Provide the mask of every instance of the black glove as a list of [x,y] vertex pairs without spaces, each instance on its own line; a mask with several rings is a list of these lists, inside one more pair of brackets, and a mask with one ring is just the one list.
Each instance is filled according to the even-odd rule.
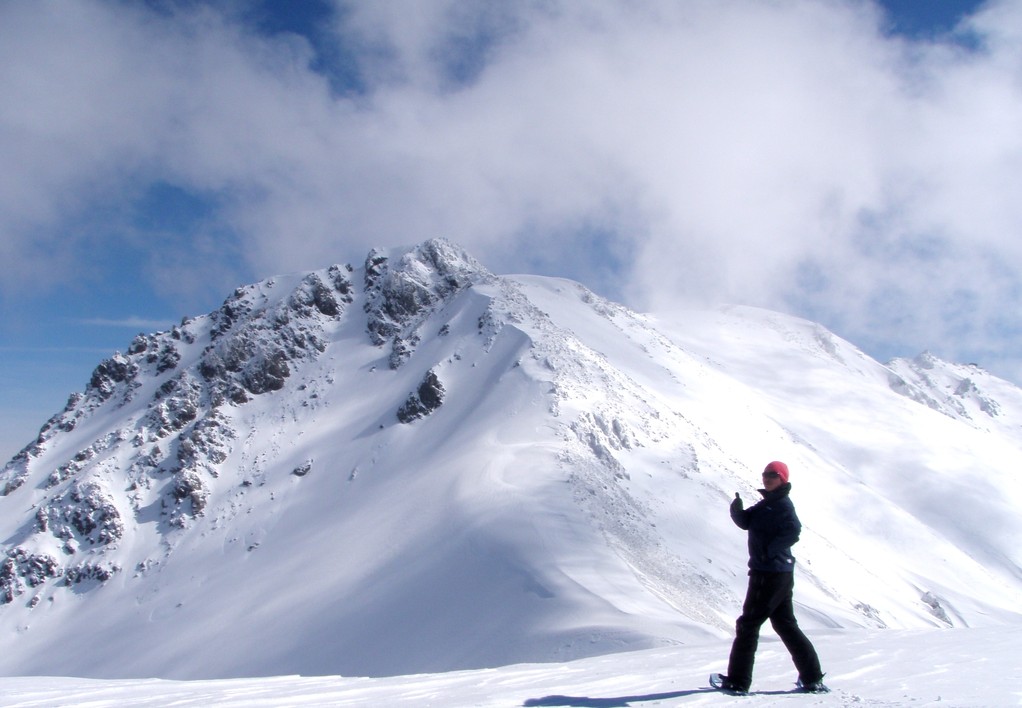
[[731,512],[742,511],[744,507],[743,502],[741,498],[739,493],[735,493],[735,498],[730,505]]

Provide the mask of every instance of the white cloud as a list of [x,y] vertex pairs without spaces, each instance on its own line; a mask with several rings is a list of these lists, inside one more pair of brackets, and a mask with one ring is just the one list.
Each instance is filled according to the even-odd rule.
[[[312,48],[295,37],[262,38],[208,8],[167,17],[116,2],[5,4],[0,11],[0,87],[9,99],[0,110],[0,161],[9,167],[0,178],[2,255],[9,262],[40,263],[38,245],[66,239],[90,205],[136,198],[139,184],[160,180],[217,197],[217,223],[189,236],[202,239],[202,259],[177,252],[174,271],[236,272],[207,262],[239,252],[260,276],[359,257],[369,245],[407,243],[442,234],[462,242],[496,271],[529,270],[565,274],[645,308],[696,299],[757,304],[810,314],[875,351],[906,353],[927,347],[947,356],[998,361],[1017,352],[1019,298],[1022,150],[1021,13],[1013,2],[990,3],[970,24],[977,48],[884,36],[879,10],[858,0],[694,0],[690,2],[484,3],[438,2],[356,3],[342,6],[335,34],[360,61],[366,92],[337,95],[310,67]],[[210,234],[235,234],[220,250]]]

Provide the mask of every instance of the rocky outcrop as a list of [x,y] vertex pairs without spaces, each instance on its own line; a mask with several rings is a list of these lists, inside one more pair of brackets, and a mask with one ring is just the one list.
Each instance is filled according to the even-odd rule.
[[382,346],[389,343],[391,347],[389,362],[391,368],[396,369],[409,358],[421,340],[419,329],[423,323],[438,307],[460,291],[477,282],[493,278],[492,274],[465,252],[442,239],[433,239],[395,259],[378,248],[370,252],[365,263],[365,279],[367,330],[373,343]]
[[219,465],[228,458],[235,435],[234,431],[215,410],[177,437],[176,461],[171,470],[172,485],[169,498],[164,501],[164,508],[169,515],[169,524],[174,527],[185,527],[188,519],[200,515],[204,512],[210,493],[210,481],[219,476]]
[[[944,361],[930,352],[926,351],[911,359],[899,358],[888,362],[889,384],[892,390],[945,415],[977,425],[986,425],[1001,415],[1001,407],[989,389],[998,387],[998,381],[987,372],[974,364],[957,364]],[[1012,426],[1011,421],[1003,421],[1004,426]]]
[[116,393],[130,388],[130,384],[140,369],[132,359],[119,353],[100,363],[94,370],[87,389],[102,401],[108,400]]
[[4,466],[0,471],[0,497],[6,496],[21,487],[24,483],[28,476],[28,469],[29,455],[28,448],[21,451]]
[[128,354],[137,356],[143,354],[145,363],[153,366],[157,375],[176,367],[182,358],[173,339],[151,335],[144,335],[140,334],[132,342],[128,349]]
[[36,521],[40,532],[48,531],[64,542],[64,551],[70,555],[83,546],[103,546],[115,543],[124,536],[124,524],[112,495],[94,480],[75,483],[64,493],[39,509],[36,514]]
[[102,583],[110,579],[113,575],[121,570],[120,565],[112,562],[83,562],[67,569],[64,575],[65,585],[69,586],[76,585],[88,580],[93,580]]
[[12,602],[29,588],[34,588],[44,583],[47,579],[60,577],[61,573],[60,566],[56,559],[49,555],[31,553],[20,547],[16,547],[6,552],[6,556],[0,566],[0,604],[7,604]]
[[408,423],[429,415],[441,406],[444,400],[445,390],[435,371],[430,370],[415,391],[412,392],[397,412],[397,418],[402,423]]
[[228,401],[239,404],[246,402],[249,396],[280,390],[291,375],[293,362],[313,359],[324,351],[326,343],[322,335],[323,318],[335,319],[341,315],[353,297],[348,270],[335,265],[327,271],[326,282],[318,273],[311,273],[285,298],[277,300],[270,297],[275,285],[274,281],[238,289],[211,318],[211,343],[204,352],[199,365],[199,372],[209,387],[213,405]]

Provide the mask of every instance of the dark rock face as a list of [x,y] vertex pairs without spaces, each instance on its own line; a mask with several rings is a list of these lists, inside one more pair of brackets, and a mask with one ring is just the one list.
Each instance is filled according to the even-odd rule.
[[399,409],[397,413],[398,420],[402,423],[408,423],[431,414],[443,404],[445,390],[436,373],[431,370],[427,374],[417,389],[409,397]]
[[119,353],[101,363],[94,371],[90,380],[89,386],[102,401],[111,397],[117,390],[120,384],[124,384],[131,380],[138,371],[138,366],[132,361]]
[[61,573],[58,561],[51,556],[44,554],[32,554],[19,547],[7,551],[4,561],[0,563],[0,605],[10,603],[25,592],[27,588],[33,588],[39,586],[49,578],[60,577]]
[[205,508],[210,493],[208,487],[196,471],[189,469],[181,469],[176,473],[171,495],[177,508],[170,518],[170,525],[184,528],[186,516],[196,516],[201,514]]
[[396,369],[410,357],[421,339],[419,329],[427,318],[454,295],[475,283],[493,277],[485,268],[463,251],[441,238],[427,242],[402,256],[396,263],[382,251],[373,250],[365,261],[365,279],[367,328],[371,341],[377,345],[391,344],[390,367]]
[[[288,297],[272,305],[268,304],[269,296],[256,285],[238,289],[212,317],[211,344],[206,350],[199,365],[199,372],[210,387],[216,402],[227,400],[240,404],[248,400],[247,394],[258,395],[282,389],[292,373],[291,362],[313,359],[325,350],[326,344],[322,337],[322,318],[338,318],[353,299],[351,282],[344,269],[334,265],[328,272],[328,284],[315,273],[308,275]],[[274,287],[273,281],[269,281],[267,288]]]
[[[213,410],[191,427],[178,436],[175,463],[171,470],[172,487],[168,499],[164,499],[164,508],[169,514],[168,523],[173,527],[184,528],[189,518],[201,515],[205,510],[210,494],[210,481],[219,476],[219,465],[227,460],[236,434],[217,411]],[[169,462],[163,458],[161,469]]]
[[128,349],[128,355],[137,355],[145,353],[144,360],[148,365],[155,365],[155,372],[159,374],[176,367],[182,358],[173,341],[166,338],[158,338],[154,335],[144,335],[140,334],[132,342]]
[[6,496],[21,487],[24,483],[28,475],[28,467],[29,455],[26,448],[24,449],[8,462],[0,473],[0,496]]
[[95,482],[75,483],[65,494],[37,511],[36,518],[40,531],[49,531],[65,542],[65,550],[71,554],[81,545],[106,545],[114,543],[122,538],[124,531],[123,521],[111,495]]
[[76,585],[87,580],[94,580],[102,583],[110,579],[113,575],[121,570],[120,566],[114,563],[90,562],[85,562],[70,568],[65,572],[64,577],[65,586]]
[[247,390],[256,395],[282,389],[286,380],[291,374],[286,355],[283,351],[277,350],[268,355],[259,353],[251,358],[241,377],[242,383]]
[[194,377],[185,372],[166,382],[160,387],[143,420],[144,424],[158,437],[165,437],[182,429],[197,418],[202,400],[203,389],[201,383]]
[[290,300],[290,307],[303,317],[309,317],[314,309],[323,315],[331,318],[339,316],[353,299],[352,284],[348,276],[348,270],[336,265],[329,267],[327,274],[329,285],[315,274],[308,277],[293,293]]

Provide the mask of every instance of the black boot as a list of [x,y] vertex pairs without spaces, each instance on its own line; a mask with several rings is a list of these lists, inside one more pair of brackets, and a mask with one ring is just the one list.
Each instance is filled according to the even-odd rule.
[[803,681],[800,676],[796,683],[798,690],[808,693],[827,693],[831,690],[823,683],[823,675],[815,681]]
[[748,695],[749,691],[749,686],[745,686],[738,684],[723,674],[717,673],[710,676],[710,683],[712,687],[725,693],[732,695],[741,696]]

